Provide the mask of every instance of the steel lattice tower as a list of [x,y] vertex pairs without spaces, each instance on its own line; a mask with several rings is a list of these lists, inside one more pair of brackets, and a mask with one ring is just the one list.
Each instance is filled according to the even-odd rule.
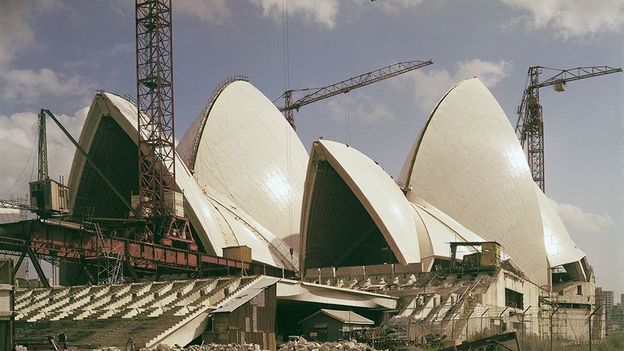
[[139,174],[140,216],[154,218],[158,229],[162,228],[163,221],[169,214],[164,197],[169,184],[175,184],[175,164],[174,123],[172,51],[171,0],[136,0],[136,54],[137,76],[137,95],[139,144]]
[[[527,86],[524,91],[521,103],[517,110],[518,118],[515,129],[520,141],[522,147],[526,150],[528,162],[533,179],[541,190],[545,192],[544,129],[544,120],[539,90],[544,87],[551,86],[555,86],[555,91],[560,92],[564,91],[568,82],[615,73],[622,72],[622,68],[615,68],[607,66],[592,66],[580,67],[569,69],[562,69],[550,68],[539,66],[531,66],[528,71],[528,77]],[[545,70],[556,73],[554,75],[544,80],[540,81],[540,76]]]
[[530,83],[527,92],[527,101],[525,122],[526,124],[525,136],[527,145],[527,150],[528,164],[532,174],[533,179],[543,192],[545,188],[544,177],[544,133],[542,107],[539,98],[539,74],[542,72],[541,67],[531,67],[528,72]]
[[38,116],[38,175],[38,181],[44,181],[49,179],[48,172],[47,148],[46,125],[45,112],[41,110]]

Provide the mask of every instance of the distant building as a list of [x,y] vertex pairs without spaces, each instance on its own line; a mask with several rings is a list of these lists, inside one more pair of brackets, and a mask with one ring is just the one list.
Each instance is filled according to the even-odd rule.
[[325,341],[335,341],[343,338],[344,334],[356,330],[367,329],[373,326],[375,322],[352,311],[345,311],[325,309],[321,309],[315,313],[305,318],[299,322],[302,327],[304,337],[312,340]]
[[613,333],[613,332],[621,334],[624,333],[624,305],[618,304],[612,308],[608,317],[609,332]]
[[609,307],[613,307],[614,305],[614,291],[604,291],[604,300],[605,306]]
[[613,307],[614,305],[614,298],[615,294],[614,291],[609,291],[605,290],[601,287],[597,287],[596,290],[596,303],[601,305],[608,309]]
[[605,317],[605,322],[606,330],[607,334],[615,332],[621,332],[624,328],[624,311],[618,303],[617,307],[614,302],[615,295],[614,291],[609,291],[605,290],[601,287],[596,287],[596,305],[601,305],[604,307]]

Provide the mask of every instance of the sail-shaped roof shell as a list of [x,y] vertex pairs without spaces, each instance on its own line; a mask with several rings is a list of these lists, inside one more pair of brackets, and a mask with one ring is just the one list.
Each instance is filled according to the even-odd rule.
[[193,176],[203,190],[215,191],[243,210],[295,250],[299,247],[298,233],[301,209],[301,202],[308,156],[306,151],[297,135],[273,103],[249,82],[242,80],[235,80],[223,85],[215,94],[213,99],[199,116],[180,142],[178,149],[180,154],[193,173]]
[[471,231],[486,239],[499,242],[517,266],[533,281],[541,285],[548,283],[548,262],[545,248],[540,206],[534,191],[534,184],[524,154],[515,134],[504,112],[490,92],[479,79],[473,78],[459,83],[446,93],[429,117],[424,130],[412,148],[401,172],[400,182],[408,188],[407,198],[413,201],[419,196],[456,220]]
[[[183,161],[176,153],[176,190],[184,193],[184,209],[204,249],[209,253],[223,256],[223,247],[245,245],[251,247],[253,259],[270,265],[294,270],[298,269],[297,257],[290,254],[288,246],[251,216],[219,193],[205,186],[200,187]],[[136,180],[138,176],[136,169],[132,170],[132,165],[137,165],[137,110],[134,104],[116,95],[108,93],[98,93],[92,104],[79,139],[80,144],[127,198],[130,203],[130,194],[136,194],[138,187]],[[119,216],[127,216],[128,210],[122,206],[120,201],[111,195],[110,189],[98,183],[101,179],[86,166],[84,157],[76,151],[69,176],[69,185],[71,189],[70,206],[76,211],[82,210],[80,204],[89,201],[102,211],[110,211],[105,216],[111,214]],[[99,148],[98,139],[115,138],[115,143],[107,142],[105,148]]]

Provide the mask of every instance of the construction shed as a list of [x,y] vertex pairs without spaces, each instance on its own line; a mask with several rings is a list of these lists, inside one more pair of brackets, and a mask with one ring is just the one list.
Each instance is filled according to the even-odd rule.
[[352,311],[347,311],[326,309],[322,309],[300,321],[304,336],[312,340],[325,341],[335,341],[343,338],[344,333],[363,329],[367,329],[375,325],[373,321]]
[[276,323],[277,289],[276,284],[280,278],[264,277],[244,293],[211,313],[211,326],[208,331],[204,333],[204,342],[209,343],[229,344],[234,343],[239,344],[250,343],[259,344],[262,350],[276,350],[276,344],[275,327]]

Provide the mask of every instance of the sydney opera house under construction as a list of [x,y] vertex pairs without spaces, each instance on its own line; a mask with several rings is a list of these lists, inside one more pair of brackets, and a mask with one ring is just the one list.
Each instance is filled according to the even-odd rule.
[[[184,196],[184,212],[189,216],[193,232],[206,252],[222,256],[225,247],[245,245],[251,248],[253,260],[272,266],[302,272],[309,268],[358,266],[383,263],[420,264],[422,271],[431,271],[436,261],[441,264],[450,260],[449,242],[474,242],[495,241],[501,245],[504,258],[530,281],[540,286],[550,284],[550,273],[554,267],[563,267],[570,279],[588,281],[591,273],[584,253],[574,244],[552,205],[533,182],[523,151],[505,114],[487,88],[476,78],[458,84],[448,91],[435,108],[410,150],[397,182],[374,161],[352,147],[334,141],[320,140],[313,143],[309,156],[295,132],[288,124],[273,103],[247,81],[235,80],[223,86],[180,141],[177,150],[176,187]],[[123,175],[136,173],[136,107],[117,95],[102,92],[94,99],[79,141],[89,153],[101,159],[116,176],[111,177],[123,194],[132,194],[138,191],[135,177]],[[76,153],[70,174],[69,187],[77,190],[71,194],[70,206],[74,211],[93,210],[95,217],[124,216],[125,207],[108,190],[95,173],[90,171],[81,155]],[[468,246],[460,255],[476,252],[475,247]]]
[[[32,330],[43,330],[68,321],[80,321],[84,334],[76,334],[73,339],[93,344],[106,339],[105,320],[119,332],[131,329],[126,321],[150,326],[155,334],[133,340],[144,347],[165,343],[185,344],[198,339],[232,342],[232,322],[225,332],[219,328],[223,312],[232,314],[249,304],[263,311],[272,307],[275,328],[261,326],[260,319],[237,329],[236,340],[256,341],[266,348],[275,348],[273,340],[295,335],[320,338],[328,324],[319,323],[311,331],[296,323],[324,307],[352,310],[374,320],[377,326],[396,326],[410,339],[422,339],[428,334],[443,334],[454,340],[465,340],[492,330],[500,333],[513,330],[546,338],[555,331],[571,342],[588,339],[587,319],[594,303],[594,277],[585,254],[572,241],[552,203],[534,183],[522,148],[505,113],[483,83],[477,78],[462,81],[445,93],[410,147],[399,178],[394,180],[379,164],[351,146],[320,138],[307,149],[275,105],[247,80],[232,80],[221,86],[180,141],[175,154],[175,188],[183,195],[180,210],[189,218],[191,233],[203,253],[225,258],[231,248],[245,249],[252,264],[263,268],[246,277],[211,278],[191,275],[192,280],[124,283],[105,288],[98,285],[38,289],[16,292],[16,324],[18,341],[36,337]],[[106,92],[96,94],[78,142],[128,201],[138,190],[137,109],[133,102]],[[71,166],[69,207],[75,216],[102,218],[130,218],[129,211],[78,151]],[[68,264],[60,270],[63,282],[88,283],[79,269]],[[156,326],[154,320],[168,316],[168,328]],[[114,342],[124,345],[128,334]]]

